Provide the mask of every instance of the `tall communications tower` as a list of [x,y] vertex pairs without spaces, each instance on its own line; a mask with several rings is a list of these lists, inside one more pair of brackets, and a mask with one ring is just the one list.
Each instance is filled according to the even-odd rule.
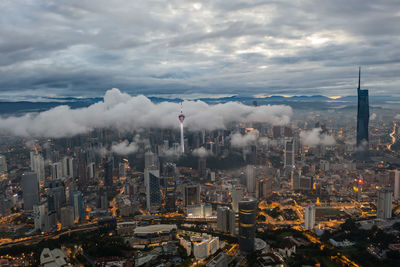
[[181,112],[178,117],[180,122],[181,138],[181,151],[183,155],[184,152],[184,137],[183,128],[183,124],[185,117],[183,113],[182,106],[182,102],[181,105]]

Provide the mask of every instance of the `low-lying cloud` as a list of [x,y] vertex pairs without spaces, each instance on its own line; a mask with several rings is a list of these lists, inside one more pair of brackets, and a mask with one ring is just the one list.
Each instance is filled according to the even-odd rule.
[[306,146],[310,146],[313,147],[319,145],[334,145],[336,142],[333,136],[328,135],[323,133],[321,128],[315,128],[309,131],[304,131],[300,132],[300,139],[302,144]]
[[[133,96],[123,93],[118,89],[114,88],[106,92],[104,100],[85,108],[72,109],[68,106],[59,106],[40,113],[30,113],[19,117],[13,116],[5,118],[0,118],[0,133],[4,134],[27,137],[50,137],[54,138],[67,137],[88,132],[96,128],[113,128],[122,131],[132,131],[145,128],[176,128],[180,125],[177,116],[180,110],[180,104],[169,102],[154,103],[143,95]],[[201,101],[184,101],[183,110],[186,116],[184,124],[185,128],[193,131],[200,130],[206,130],[225,129],[230,123],[243,121],[269,123],[276,125],[283,125],[289,123],[293,111],[289,106],[281,105],[266,105],[254,107],[235,102],[211,105]]]
[[138,151],[139,147],[137,143],[133,142],[130,143],[128,140],[125,140],[120,143],[113,145],[112,146],[112,152],[119,155],[128,155],[134,153]]
[[204,158],[209,156],[213,154],[208,150],[207,150],[203,147],[199,147],[201,148],[197,148],[193,150],[192,154],[197,157]]
[[111,150],[114,153],[120,155],[128,155],[134,153],[136,153],[139,149],[139,143],[142,142],[140,137],[141,136],[137,135],[133,138],[135,139],[131,142],[130,142],[127,140],[126,139],[119,143],[116,143],[112,145]]
[[231,143],[232,147],[244,147],[255,143],[258,139],[259,135],[259,131],[257,130],[253,130],[243,135],[240,133],[239,132],[232,134],[231,139]]

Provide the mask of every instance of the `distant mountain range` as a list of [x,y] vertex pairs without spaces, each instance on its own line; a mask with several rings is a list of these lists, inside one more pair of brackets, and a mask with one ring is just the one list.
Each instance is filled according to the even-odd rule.
[[[334,99],[320,95],[314,95],[310,96],[271,96],[259,98],[255,97],[234,96],[217,98],[203,98],[193,99],[194,101],[199,100],[211,104],[223,103],[231,101],[239,102],[250,105],[258,104],[257,105],[273,104],[290,105],[293,109],[310,110],[324,110],[335,109],[339,110],[354,109],[357,104],[357,96],[347,96]],[[60,97],[47,97],[39,99],[40,101],[0,101],[0,115],[21,114],[29,112],[40,112],[62,105],[67,105],[74,109],[86,107],[103,100],[103,98],[90,98]],[[393,108],[400,109],[400,97],[384,96],[370,96],[370,104],[373,109]],[[179,98],[147,97],[152,101],[156,103],[163,102],[173,102],[178,103],[183,101]]]

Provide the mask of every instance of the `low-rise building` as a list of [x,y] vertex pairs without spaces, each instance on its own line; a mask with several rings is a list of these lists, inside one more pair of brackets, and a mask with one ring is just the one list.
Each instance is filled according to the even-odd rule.
[[147,244],[156,243],[164,241],[168,241],[172,239],[176,234],[177,226],[173,224],[174,225],[164,224],[160,224],[156,225],[152,225],[146,226],[136,227],[134,231],[134,244]]
[[55,249],[51,250],[49,248],[45,248],[42,252],[40,258],[40,262],[42,267],[59,267],[70,266],[66,261],[66,257],[63,251],[59,249]]

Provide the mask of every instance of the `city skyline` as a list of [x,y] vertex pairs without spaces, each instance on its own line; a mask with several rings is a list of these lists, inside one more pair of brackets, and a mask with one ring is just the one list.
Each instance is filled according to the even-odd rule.
[[400,266],[400,75],[400,61],[397,44],[400,39],[400,3],[396,1],[349,0],[327,1],[316,0],[280,1],[255,0],[241,1],[205,0],[139,1],[117,0],[57,0],[39,1],[0,0],[0,266],[78,267],[97,266],[146,267],[256,267],[317,266],[350,267]]

